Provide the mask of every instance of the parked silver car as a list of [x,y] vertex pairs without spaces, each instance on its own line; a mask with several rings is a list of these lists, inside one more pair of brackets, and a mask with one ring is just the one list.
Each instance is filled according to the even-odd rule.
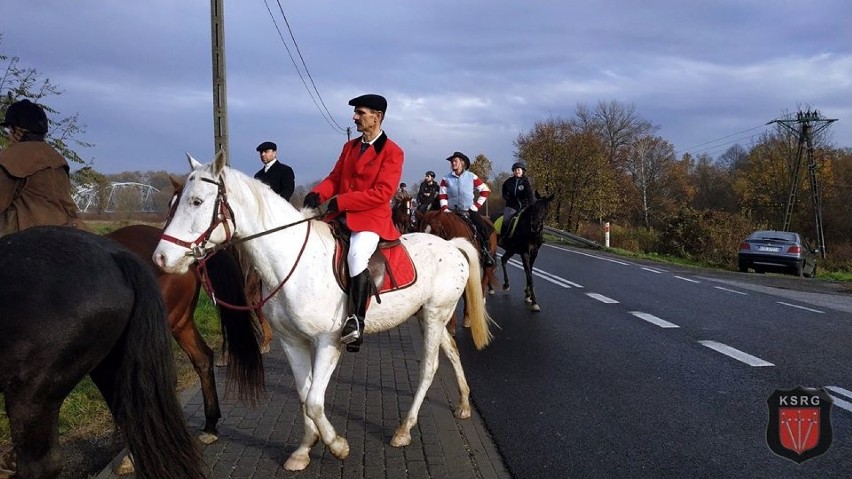
[[799,234],[791,232],[769,230],[767,231],[757,231],[753,233],[740,243],[738,255],[738,268],[740,272],[747,272],[749,267],[759,274],[769,271],[793,274],[798,276],[813,277],[816,273],[816,256],[817,250],[811,248]]

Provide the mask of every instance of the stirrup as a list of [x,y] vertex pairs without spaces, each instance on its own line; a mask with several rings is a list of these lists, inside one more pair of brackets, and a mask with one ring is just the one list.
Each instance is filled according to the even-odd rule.
[[[347,319],[343,327],[343,332],[341,338],[341,342],[348,345],[355,343],[360,344],[362,335],[363,326],[356,315],[350,315]],[[347,329],[352,329],[347,333]]]

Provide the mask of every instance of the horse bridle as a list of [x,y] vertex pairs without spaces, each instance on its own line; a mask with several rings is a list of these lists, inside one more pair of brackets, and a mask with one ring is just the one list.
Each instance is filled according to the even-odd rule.
[[[311,230],[311,220],[321,218],[320,214],[241,238],[232,238],[237,229],[233,210],[227,200],[227,195],[224,180],[220,174],[217,182],[206,177],[200,180],[217,185],[217,193],[210,226],[195,241],[189,242],[163,233],[160,239],[188,249],[187,256],[193,256],[198,263],[196,268],[206,292],[213,302],[235,310],[257,311],[276,294],[292,276],[305,250]],[[228,247],[268,234],[281,230],[307,222],[306,234],[298,255],[290,271],[278,285],[265,298],[261,298],[257,304],[244,306],[230,304],[216,299],[212,284],[206,272],[206,263],[210,255]],[[206,247],[213,233],[221,224],[225,229],[225,241],[212,247]],[[163,231],[167,228],[172,220],[184,190],[173,201]],[[233,226],[233,231],[229,225],[229,221]]]
[[[192,256],[199,261],[210,253],[226,247],[230,243],[236,229],[236,225],[233,210],[228,202],[224,182],[220,177],[218,182],[204,177],[200,180],[217,185],[217,193],[210,225],[200,236],[193,241],[189,242],[164,233],[161,236],[161,240],[175,244],[188,249],[187,255]],[[221,224],[225,230],[225,242],[211,248],[206,248],[213,233]],[[167,229],[173,218],[182,195],[185,189],[173,200],[163,231]],[[233,231],[229,225],[229,221],[233,226]]]

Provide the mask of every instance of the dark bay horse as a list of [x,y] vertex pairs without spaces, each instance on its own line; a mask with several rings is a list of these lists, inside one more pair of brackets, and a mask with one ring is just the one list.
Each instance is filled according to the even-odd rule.
[[[422,214],[418,212],[417,217],[418,230],[436,235],[447,240],[454,238],[464,238],[470,241],[479,251],[479,239],[472,226],[468,220],[455,213],[445,213],[440,210],[433,210]],[[481,287],[483,291],[487,290],[489,294],[494,294],[493,284],[496,280],[496,266],[482,267],[482,273]],[[497,237],[492,223],[488,217],[482,217],[486,224],[491,228],[490,237],[490,248],[489,253],[494,257],[496,253]],[[454,314],[448,325],[451,334],[455,334],[457,323]],[[468,326],[468,319],[465,315],[464,326]]]
[[392,206],[392,220],[398,231],[403,234],[414,231],[411,214],[411,197],[406,195],[399,199],[394,198]]
[[[550,205],[555,193],[543,198],[536,190],[535,195],[537,200],[517,213],[517,224],[501,242],[505,251],[501,258],[501,263],[504,279],[503,289],[507,292],[510,288],[506,265],[510,258],[516,254],[520,255],[526,278],[525,295],[525,302],[529,303],[532,311],[539,312],[540,308],[536,298],[533,280],[533,268],[539,250],[543,242],[543,227]],[[503,230],[510,231],[510,225],[504,225]]]
[[116,243],[94,234],[66,227],[39,226],[0,238],[0,393],[4,394],[19,478],[55,479],[63,469],[58,443],[59,408],[67,395],[88,374],[103,396],[134,457],[138,478],[205,478],[202,456],[187,428],[176,394],[176,374],[164,303],[150,268],[131,252]]
[[[205,424],[199,439],[203,444],[210,444],[218,439],[217,424],[221,414],[215,379],[213,350],[206,344],[194,321],[194,314],[198,301],[202,283],[197,268],[182,274],[166,274],[152,262],[152,256],[162,233],[162,229],[142,224],[123,227],[105,235],[136,253],[155,272],[168,312],[168,323],[174,338],[189,358],[200,379],[205,415]],[[233,361],[229,361],[229,379],[233,379],[241,392],[241,397],[245,397],[242,386],[248,383],[262,383],[263,379],[256,369],[247,370],[244,365],[259,358],[246,359],[246,355],[254,354],[255,348],[251,347],[257,327],[254,317],[245,309],[246,301],[242,271],[237,261],[226,249],[208,258],[206,269],[216,300],[217,309],[221,320],[225,347]],[[267,323],[264,327],[264,344],[267,350],[271,333]],[[226,306],[221,303],[240,306],[240,310]],[[256,390],[252,388],[244,391]]]

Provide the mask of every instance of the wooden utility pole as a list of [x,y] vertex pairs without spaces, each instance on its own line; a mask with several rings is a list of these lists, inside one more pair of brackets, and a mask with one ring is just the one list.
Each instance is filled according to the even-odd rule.
[[214,155],[220,150],[224,151],[227,162],[230,162],[228,135],[227,101],[226,80],[224,22],[224,15],[223,0],[211,0],[211,32],[213,99],[214,133]]
[[[813,136],[827,127],[838,119],[831,119],[821,118],[817,110],[802,112],[798,112],[795,120],[774,120],[768,123],[777,123],[792,132],[798,135],[798,143],[797,154],[793,164],[791,173],[790,190],[784,216],[782,230],[787,231],[790,226],[792,214],[797,196],[803,152],[807,153],[809,176],[819,253],[823,259],[826,255],[826,250],[821,211],[821,202],[816,172],[816,165],[813,154]],[[793,127],[793,123],[798,124],[798,129]]]

